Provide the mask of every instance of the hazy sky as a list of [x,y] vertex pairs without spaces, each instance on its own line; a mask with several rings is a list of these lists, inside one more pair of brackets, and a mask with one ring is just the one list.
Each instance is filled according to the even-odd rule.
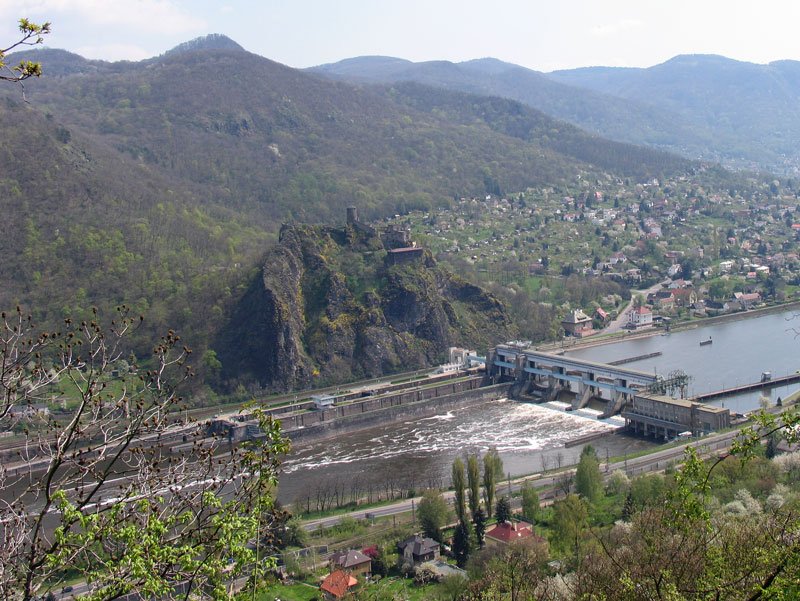
[[137,60],[157,55],[184,41],[208,33],[224,33],[250,51],[293,67],[306,67],[362,55],[389,55],[417,61],[440,59],[458,61],[491,56],[541,71],[595,65],[622,66],[649,66],[685,53],[711,53],[758,63],[781,59],[800,59],[800,2],[789,0],[286,0],[0,0],[0,48],[15,37],[15,19],[50,20],[54,27],[46,45],[70,50],[89,58]]

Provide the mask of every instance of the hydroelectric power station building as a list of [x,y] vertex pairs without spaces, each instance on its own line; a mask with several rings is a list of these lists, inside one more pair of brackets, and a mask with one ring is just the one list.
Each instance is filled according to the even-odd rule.
[[510,392],[515,399],[544,402],[556,399],[561,392],[572,392],[572,409],[581,409],[594,400],[606,402],[601,418],[621,413],[629,430],[636,433],[667,439],[674,438],[687,431],[700,435],[730,426],[730,413],[728,409],[707,405],[690,400],[672,398],[665,393],[678,390],[685,391],[687,380],[686,376],[666,379],[657,375],[625,367],[594,362],[536,350],[524,344],[511,343],[493,348],[487,358],[487,373],[495,381],[514,381]]

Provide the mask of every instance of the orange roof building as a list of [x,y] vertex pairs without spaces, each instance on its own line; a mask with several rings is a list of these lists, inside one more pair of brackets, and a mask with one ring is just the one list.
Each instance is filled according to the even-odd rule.
[[486,539],[491,539],[498,542],[507,544],[513,541],[528,539],[534,536],[532,529],[528,526],[520,524],[516,522],[505,522],[496,525],[485,533]]
[[358,580],[343,570],[335,570],[325,578],[320,587],[324,594],[326,599],[341,599],[346,595],[349,589],[358,584]]

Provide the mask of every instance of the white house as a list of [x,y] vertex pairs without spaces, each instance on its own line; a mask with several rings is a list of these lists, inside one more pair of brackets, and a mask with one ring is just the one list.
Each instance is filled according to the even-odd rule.
[[653,318],[652,311],[646,307],[635,307],[629,314],[627,328],[635,329],[653,324]]

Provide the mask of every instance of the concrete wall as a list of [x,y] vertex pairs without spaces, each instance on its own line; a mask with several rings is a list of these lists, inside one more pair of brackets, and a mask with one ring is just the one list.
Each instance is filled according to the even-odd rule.
[[372,397],[367,397],[362,400],[325,409],[300,414],[296,416],[283,418],[284,429],[288,430],[300,427],[305,427],[332,420],[384,409],[390,407],[412,403],[479,388],[482,382],[482,377],[475,377],[465,380],[444,383],[434,386],[409,390],[388,396]]
[[[467,386],[460,390],[436,395],[426,394],[415,400],[410,392],[399,396],[406,397],[402,402],[386,403],[369,411],[365,410],[361,412],[355,409],[338,416],[328,415],[324,421],[320,420],[313,423],[306,417],[305,424],[294,425],[292,417],[282,422],[285,434],[293,441],[305,441],[335,436],[345,433],[410,418],[420,419],[434,415],[442,411],[470,404],[483,402],[507,396],[510,383],[484,387]],[[335,409],[346,409],[345,406]],[[330,413],[327,411],[314,413]],[[417,391],[421,393],[428,391]]]

